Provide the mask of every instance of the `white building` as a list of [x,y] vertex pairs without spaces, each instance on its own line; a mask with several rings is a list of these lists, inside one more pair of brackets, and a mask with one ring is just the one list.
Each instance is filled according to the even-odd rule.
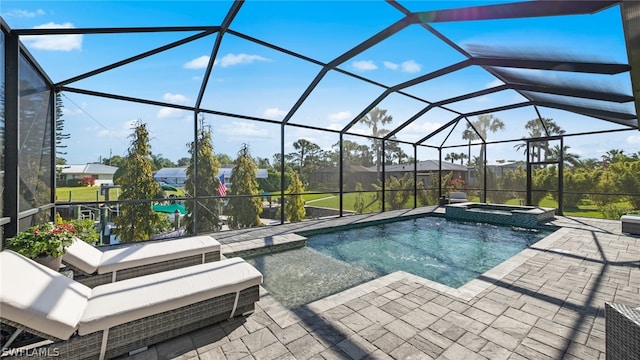
[[95,181],[94,186],[99,186],[102,184],[112,185],[114,175],[118,168],[112,166],[95,163],[89,163],[91,164],[77,165],[57,165],[58,178],[57,182],[59,186],[75,185],[80,179],[87,177],[92,177]]

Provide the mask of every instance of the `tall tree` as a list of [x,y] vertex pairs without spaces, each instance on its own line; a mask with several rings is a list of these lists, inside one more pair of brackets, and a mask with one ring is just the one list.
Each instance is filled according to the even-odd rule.
[[[198,201],[186,201],[185,231],[190,234],[197,233],[216,231],[221,228],[220,217],[222,202],[216,197],[221,184],[217,176],[219,165],[218,159],[214,156],[211,131],[209,126],[205,126],[204,121],[204,116],[200,113],[196,143],[192,142],[188,144],[189,152],[193,158],[197,156],[197,161],[190,161],[186,169],[186,173],[185,192],[190,196],[198,196]],[[197,178],[195,171],[197,166]]]
[[[124,161],[126,172],[120,177],[121,193],[118,200],[136,200],[156,198],[162,196],[162,192],[158,183],[153,179],[152,170],[151,148],[149,140],[149,133],[144,123],[138,121],[135,125],[133,134],[129,136],[132,140]],[[120,211],[114,222],[116,226],[115,234],[119,236],[121,242],[141,241],[149,239],[156,231],[161,221],[160,214],[153,211],[151,203],[147,202],[121,202]]]
[[458,153],[458,158],[460,161],[460,165],[464,165],[464,160],[468,158],[468,156],[462,152],[460,153]]
[[[479,115],[476,121],[467,122],[467,126],[462,135],[463,139],[467,140],[470,142],[474,140],[481,140],[482,142],[480,151],[479,160],[476,164],[480,178],[484,178],[484,171],[485,163],[484,163],[486,147],[486,143],[488,132],[493,133],[504,128],[504,123],[498,118],[491,114]],[[485,202],[484,192],[481,192],[481,202]]]
[[[536,118],[528,121],[525,125],[525,129],[528,130],[528,138],[538,138],[555,135],[561,135],[566,132],[561,127],[557,125],[553,119],[547,118]],[[535,161],[537,157],[538,162],[542,161],[544,154],[544,160],[546,161],[550,155],[549,148],[549,142],[545,140],[531,142],[530,146],[531,154],[531,160]],[[514,147],[518,150],[524,149],[526,156],[526,142],[515,145]]]
[[[401,164],[406,163],[409,157],[402,149],[397,141],[388,141],[385,147],[385,156],[387,164]],[[390,140],[396,140],[395,136]]]
[[178,160],[176,164],[179,167],[184,167],[188,166],[191,160],[192,159],[187,157],[183,157],[179,159]]
[[158,170],[165,167],[170,168],[175,167],[175,163],[174,163],[170,160],[166,158],[162,157],[162,154],[153,154],[151,155],[152,161],[152,167],[154,171]]
[[102,164],[116,167],[120,167],[123,166],[123,165],[125,158],[122,157],[118,155],[115,155],[110,157],[104,158],[102,160]]
[[453,163],[457,160],[459,159],[459,154],[454,152],[453,152],[446,154],[444,160]]
[[257,166],[250,154],[247,144],[243,144],[235,161],[235,165],[232,172],[231,179],[232,186],[230,192],[231,195],[237,195],[231,197],[228,204],[229,222],[229,226],[234,229],[247,228],[261,225],[260,216],[263,210],[260,194],[257,179]]
[[389,133],[389,130],[379,127],[380,125],[384,125],[392,122],[393,120],[392,116],[387,114],[387,110],[375,107],[369,113],[359,120],[361,122],[367,125],[372,130],[371,134],[372,138],[373,151],[376,158],[376,169],[377,173],[380,173],[382,162],[382,138]]
[[548,154],[544,156],[546,156],[548,160],[559,161],[561,154],[565,164],[575,167],[580,164],[580,159],[579,161],[580,156],[572,153],[568,151],[570,147],[566,145],[564,146],[562,152],[559,145],[555,145],[547,150]]
[[286,219],[291,222],[299,222],[305,219],[306,215],[304,205],[304,201],[302,194],[304,191],[304,187],[297,173],[293,170],[291,178],[291,181],[286,191],[287,195],[287,201],[285,205]]
[[616,149],[611,149],[606,152],[606,153],[602,155],[602,159],[604,163],[608,165],[613,163],[620,162],[624,161],[626,157],[624,154],[624,150]]
[[321,148],[317,144],[313,143],[308,140],[304,139],[299,139],[293,143],[293,147],[298,151],[292,154],[292,160],[296,162],[298,168],[298,172],[304,181],[308,180],[308,173],[313,170],[314,166],[309,165],[309,158],[317,158],[321,151]]
[[66,164],[66,160],[63,156],[67,154],[63,149],[68,147],[62,143],[70,138],[70,134],[64,132],[63,106],[63,102],[60,93],[56,93],[55,104],[55,124],[56,130],[55,134],[56,156],[56,165],[62,165]]

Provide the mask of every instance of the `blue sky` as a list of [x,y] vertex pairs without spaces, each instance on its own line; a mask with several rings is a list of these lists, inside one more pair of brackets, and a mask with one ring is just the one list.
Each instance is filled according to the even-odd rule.
[[[328,62],[400,19],[402,14],[384,1],[246,1],[230,29],[324,62]],[[321,68],[316,65],[228,34],[224,37],[203,101],[203,107],[225,112],[276,120],[281,120]],[[435,29],[463,47],[490,46],[536,54],[559,53],[591,60],[627,63],[618,6],[592,15],[443,23],[432,24]],[[66,131],[71,133],[66,156],[69,163],[87,163],[110,155],[125,155],[133,121],[142,120],[152,132],[152,151],[174,161],[188,155],[186,144],[193,138],[193,115],[184,111],[86,96],[73,93],[64,93]],[[230,1],[21,1],[3,0],[0,13],[9,26],[15,29],[46,27],[119,27],[219,25],[231,5]],[[209,36],[182,46],[69,85],[73,87],[186,105],[194,105],[215,36]],[[196,33],[153,33],[149,34],[73,35],[21,39],[55,83],[189,36]],[[390,86],[464,60],[463,56],[418,25],[412,25],[342,64],[339,68]],[[385,89],[331,70],[291,119],[293,123],[340,130]],[[242,143],[248,143],[253,155],[271,159],[279,149],[280,125],[207,115],[206,122],[213,129],[214,151],[234,157]],[[409,94],[436,101],[502,84],[494,76],[477,67],[470,67],[406,89]],[[636,131],[565,139],[570,151],[583,157],[598,158],[608,149],[622,149],[629,153],[640,151],[640,134]],[[575,75],[557,71],[519,71],[543,79],[579,84],[631,94],[629,75]],[[559,110],[540,108],[541,115],[553,119],[568,133],[613,129],[621,126]],[[521,138],[525,133],[524,124],[537,116],[532,107],[493,113],[506,124],[504,131],[490,135],[489,140]],[[398,138],[408,141],[420,139],[456,116],[444,108],[431,111],[398,134]],[[505,91],[450,104],[449,109],[465,112],[520,102],[525,99],[514,91]],[[406,96],[393,94],[380,103],[395,120],[384,128],[393,129],[426,105]],[[328,149],[338,141],[338,135],[288,126],[285,152],[293,151],[292,143],[301,137]],[[496,2],[472,2],[399,1],[412,12],[479,5]],[[488,160],[523,158],[510,144],[496,144],[489,147]],[[463,144],[460,125],[447,137],[448,130],[433,138],[432,144]],[[437,159],[437,151],[420,150],[419,159]],[[358,124],[350,131],[354,134],[369,134],[371,129]],[[617,104],[615,109],[634,113],[633,104]],[[364,138],[348,136],[349,140],[368,143]],[[403,146],[406,152],[412,154],[411,146]]]

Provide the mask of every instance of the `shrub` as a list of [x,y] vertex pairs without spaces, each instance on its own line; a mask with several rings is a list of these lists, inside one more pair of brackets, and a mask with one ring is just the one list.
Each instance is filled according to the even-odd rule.
[[73,225],[77,232],[77,237],[82,240],[94,246],[100,239],[100,233],[98,232],[93,219],[73,219],[68,221]]
[[95,178],[94,178],[90,176],[85,176],[80,179],[80,182],[81,186],[94,186],[95,184]]
[[15,251],[29,258],[34,258],[42,256],[51,256],[55,258],[62,256],[65,252],[67,247],[71,245],[77,233],[76,229],[69,223],[65,222],[61,222],[56,224],[48,223],[33,226],[26,230],[19,233],[14,237],[7,240],[7,248]]

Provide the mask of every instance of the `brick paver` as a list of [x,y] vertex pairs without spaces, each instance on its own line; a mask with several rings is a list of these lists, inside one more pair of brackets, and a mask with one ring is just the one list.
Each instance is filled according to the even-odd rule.
[[[248,317],[225,322],[157,345],[128,359],[375,359],[599,359],[604,358],[605,347],[604,302],[617,302],[640,307],[640,238],[621,235],[619,221],[557,217],[553,224],[563,229],[520,254],[522,261],[501,276],[492,279],[489,271],[478,282],[464,290],[447,289],[423,279],[405,273],[395,273],[366,285],[363,292],[353,293],[361,288],[348,290],[322,303],[294,311],[283,310],[271,297],[264,297],[257,303],[256,312]],[[235,241],[254,239],[275,230],[281,235],[288,231],[284,225],[255,231],[220,234],[221,242],[229,244]],[[363,217],[345,217],[333,221],[321,220],[316,223],[291,225],[289,231],[379,219],[378,215]],[[418,210],[411,212],[388,212],[381,216],[415,215]]]

